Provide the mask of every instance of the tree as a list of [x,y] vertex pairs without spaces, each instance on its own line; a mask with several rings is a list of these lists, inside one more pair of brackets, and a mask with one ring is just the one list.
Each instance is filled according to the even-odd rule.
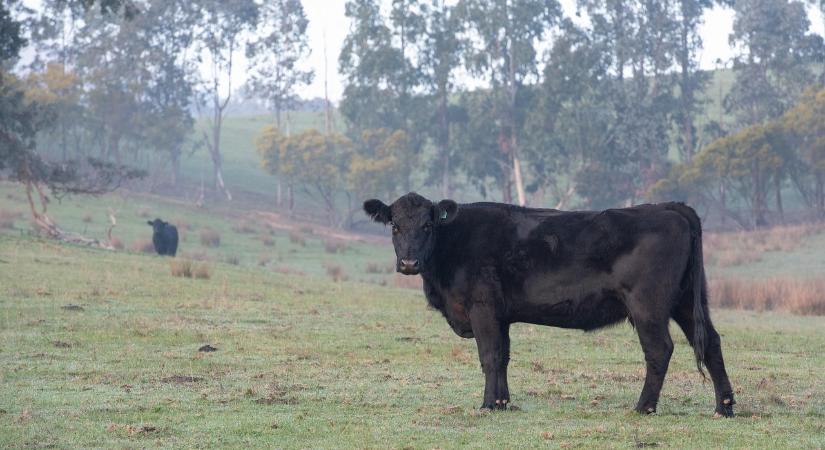
[[223,161],[220,145],[222,127],[226,109],[232,96],[232,87],[231,82],[236,53],[243,46],[247,31],[254,26],[258,18],[258,5],[252,0],[199,0],[198,5],[201,9],[202,19],[198,28],[197,39],[210,67],[210,77],[203,86],[211,104],[212,114],[210,124],[211,134],[204,133],[205,140],[213,165],[213,179],[215,188],[219,190],[231,201],[232,196],[224,181],[223,172]]
[[277,128],[270,126],[265,129],[257,141],[258,150],[262,157],[262,165],[271,173],[278,173],[302,186],[306,194],[322,204],[326,212],[328,224],[339,228],[343,223],[336,203],[337,195],[344,187],[345,170],[348,165],[352,144],[347,138],[339,134],[325,135],[318,131],[312,129],[286,137]]
[[808,34],[809,20],[803,3],[791,0],[738,0],[733,3],[735,14],[733,31],[729,41],[739,50],[734,62],[735,83],[725,100],[726,111],[736,115],[739,126],[745,126],[777,118],[798,98],[804,88],[813,81],[810,64],[814,54],[821,52],[822,40]]
[[714,0],[679,0],[678,19],[678,44],[676,52],[679,72],[679,82],[678,110],[676,114],[676,121],[679,127],[679,135],[678,142],[682,158],[689,161],[695,152],[697,143],[694,119],[700,112],[699,108],[701,104],[696,93],[701,93],[707,85],[710,76],[698,68],[698,53],[702,48],[702,41],[699,31],[704,11],[712,6]]
[[[494,99],[493,106],[497,114],[498,140],[500,150],[507,158],[516,190],[518,203],[523,206],[526,201],[521,160],[519,149],[519,129],[518,104],[519,92],[530,77],[536,75],[537,44],[561,16],[560,5],[554,0],[537,1],[533,0],[460,0],[457,6],[470,28],[472,35],[471,40],[477,43],[465,52],[466,63],[472,72],[487,79],[489,86],[489,94]],[[506,203],[511,201],[509,177],[502,186],[503,199]]]
[[[297,97],[295,91],[298,86],[310,84],[315,73],[311,70],[305,70],[300,67],[301,60],[309,56],[310,52],[306,31],[308,23],[300,0],[278,0],[273,2],[265,3],[261,11],[261,19],[258,29],[266,34],[248,46],[247,54],[251,59],[251,73],[248,85],[250,91],[268,102],[275,113],[275,126],[282,129],[281,112],[293,106]],[[277,178],[277,204],[281,206],[281,177]],[[291,184],[289,190],[289,204],[293,205]]]
[[781,124],[788,133],[792,148],[796,149],[797,158],[802,164],[798,165],[798,170],[793,172],[791,177],[794,181],[803,198],[812,207],[819,218],[825,218],[825,89],[820,90],[808,89],[803,95],[801,101],[785,113],[781,119]]
[[421,4],[421,14],[424,21],[424,31],[418,50],[420,68],[426,93],[433,97],[434,105],[430,108],[436,112],[431,118],[428,129],[430,137],[437,147],[438,156],[434,162],[434,168],[438,173],[443,198],[449,198],[453,195],[450,179],[455,169],[451,163],[454,158],[450,146],[450,127],[453,119],[449,103],[449,97],[453,90],[453,79],[455,70],[459,68],[461,61],[461,54],[464,44],[460,36],[463,25],[455,13],[455,8],[447,5],[443,0],[433,0],[431,5]]
[[296,99],[295,88],[311,83],[315,73],[311,69],[305,70],[300,67],[300,63],[310,55],[310,49],[306,32],[308,23],[300,0],[276,0],[264,4],[260,12],[260,20],[257,29],[259,34],[265,34],[247,47],[247,54],[250,58],[250,74],[249,87],[252,93],[269,102],[276,115],[276,125],[282,128],[281,117],[282,111],[293,106]]
[[121,183],[145,175],[141,171],[91,158],[83,160],[70,160],[54,163],[42,157],[36,152],[36,139],[38,132],[53,120],[54,110],[46,107],[35,97],[25,95],[23,84],[14,76],[5,71],[6,64],[15,59],[26,41],[19,22],[13,17],[11,9],[0,3],[0,95],[0,170],[9,170],[13,179],[25,185],[27,197],[33,220],[42,231],[52,238],[90,245],[101,245],[98,241],[64,231],[53,222],[46,212],[49,201],[47,190],[57,197],[68,194],[100,194],[117,188]]

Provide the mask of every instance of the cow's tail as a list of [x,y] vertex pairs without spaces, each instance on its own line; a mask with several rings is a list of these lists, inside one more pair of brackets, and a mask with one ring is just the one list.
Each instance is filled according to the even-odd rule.
[[707,347],[707,332],[709,324],[707,284],[704,270],[701,220],[693,209],[683,204],[675,204],[676,210],[688,220],[690,226],[691,242],[691,247],[688,265],[688,270],[690,281],[690,290],[692,294],[694,329],[693,346],[697,368],[703,378],[707,378],[703,368],[705,360],[705,351]]

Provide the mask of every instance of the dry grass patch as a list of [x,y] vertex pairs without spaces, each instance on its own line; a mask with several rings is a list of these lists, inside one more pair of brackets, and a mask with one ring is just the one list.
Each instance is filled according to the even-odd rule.
[[825,228],[822,224],[800,224],[774,227],[769,229],[733,232],[713,233],[706,233],[703,238],[703,251],[706,262],[726,267],[744,265],[760,261],[765,252],[787,252],[795,250],[801,246],[805,238],[822,233]]
[[366,264],[366,272],[372,274],[379,274],[384,273],[388,274],[393,272],[394,268],[393,264],[387,264],[372,262]]
[[82,222],[88,224],[93,222],[93,218],[91,214],[87,213],[82,217]]
[[763,280],[724,278],[711,280],[710,287],[710,300],[713,305],[724,308],[764,311],[776,310],[805,315],[825,315],[825,280],[815,279],[775,278]]
[[203,279],[207,279],[211,278],[211,268],[208,263],[202,262],[197,262],[187,259],[172,259],[170,262],[170,270],[172,275],[176,277]]
[[276,243],[274,239],[271,236],[263,235],[259,238],[262,243],[262,244],[268,247],[274,247]]
[[235,265],[236,266],[240,264],[240,260],[238,256],[234,255],[229,255],[224,258],[224,262],[231,265]]
[[346,281],[348,278],[343,269],[340,265],[334,264],[325,264],[326,274],[335,282]]
[[200,231],[200,241],[203,246],[210,247],[219,247],[221,243],[221,237],[219,233],[215,230],[211,228],[206,228]]
[[134,241],[130,247],[130,250],[140,253],[155,253],[154,245],[150,239],[139,239],[141,240]]

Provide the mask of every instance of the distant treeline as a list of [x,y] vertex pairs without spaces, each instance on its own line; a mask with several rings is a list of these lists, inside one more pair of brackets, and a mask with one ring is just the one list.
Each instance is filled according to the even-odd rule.
[[[28,44],[36,57],[21,62],[18,50],[3,56],[4,68],[17,64],[16,74],[3,72],[3,99],[22,93],[35,127],[4,132],[31,135],[32,147],[63,161],[92,155],[111,162],[171,168],[172,182],[178,182],[181,158],[198,147],[207,150],[213,163],[213,184],[227,199],[232,197],[222,175],[221,129],[235,86],[226,86],[239,53],[245,52],[251,65],[245,95],[263,101],[276,117],[273,124],[262,131],[257,143],[266,169],[277,176],[278,201],[291,205],[293,189],[302,189],[324,205],[331,225],[350,226],[363,196],[390,198],[413,187],[413,177],[422,175],[446,197],[468,187],[496,200],[537,206],[604,208],[662,199],[688,200],[702,212],[746,228],[783,221],[788,195],[812,218],[825,217],[825,92],[824,38],[810,32],[805,2],[784,0],[577,0],[575,16],[567,17],[556,0],[431,0],[348,0],[345,9],[351,25],[337,62],[346,87],[338,110],[345,120],[344,132],[331,126],[294,135],[282,121],[282,112],[301,107],[294,90],[315,76],[301,64],[309,53],[306,18],[300,0],[97,0],[44,0],[39,11],[28,11],[16,2],[4,3],[2,19],[21,26],[17,33],[4,33],[0,49]],[[710,73],[699,69],[702,15],[717,4],[734,10],[732,84],[721,102],[719,118],[706,116]],[[193,111],[208,116],[209,126],[196,136]],[[468,89],[463,80],[472,80],[481,87]],[[315,100],[310,105],[323,110],[326,102]]]

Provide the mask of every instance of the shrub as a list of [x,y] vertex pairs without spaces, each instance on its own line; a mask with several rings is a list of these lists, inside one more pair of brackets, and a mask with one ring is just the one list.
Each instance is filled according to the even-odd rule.
[[224,262],[231,265],[239,265],[240,263],[239,257],[235,255],[229,255],[224,258]]
[[85,223],[92,223],[93,221],[91,214],[87,213],[82,217],[82,222]]
[[267,255],[261,255],[258,260],[258,265],[262,267],[266,266],[268,264],[272,261],[272,258]]
[[275,245],[275,241],[272,237],[264,235],[260,237],[260,239],[263,244],[264,245],[268,247],[274,247]]
[[138,208],[137,213],[139,217],[143,218],[147,218],[151,216],[151,210],[147,207],[143,206],[145,207],[142,207]]
[[306,246],[306,241],[302,233],[294,230],[289,232],[289,236],[290,242],[299,245],[303,247]]
[[210,247],[219,247],[221,242],[221,237],[219,233],[215,230],[211,228],[206,228],[200,231],[200,241],[203,246]]
[[314,228],[308,225],[304,225],[299,228],[300,232],[305,234],[308,235],[313,235],[315,232]]
[[150,253],[155,253],[154,245],[150,239],[141,239],[132,243],[130,249],[135,252]]

